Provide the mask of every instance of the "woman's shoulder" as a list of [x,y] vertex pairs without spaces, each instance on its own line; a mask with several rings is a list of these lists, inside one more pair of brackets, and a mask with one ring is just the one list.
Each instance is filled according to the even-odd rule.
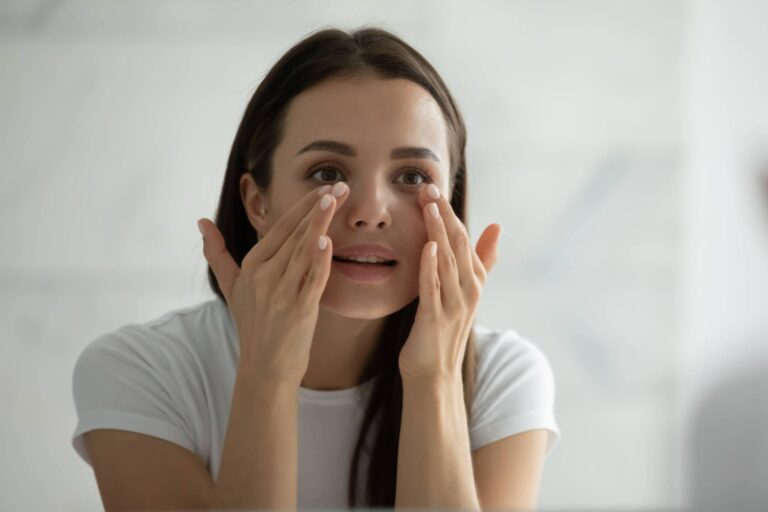
[[507,366],[512,362],[518,365],[525,366],[536,364],[548,363],[545,353],[537,344],[522,336],[515,329],[495,329],[475,323],[474,329],[478,362],[487,365],[498,365]]
[[199,454],[206,461],[208,456],[208,397],[231,382],[226,371],[232,366],[218,364],[227,355],[225,337],[226,324],[222,316],[227,310],[223,303],[212,300],[170,311],[146,321],[129,323],[99,336],[85,347],[77,359],[72,373],[72,392],[79,419],[73,438],[73,446],[84,459],[89,461],[81,435],[92,429],[105,428],[137,432],[171,441]]
[[506,436],[528,430],[543,428],[551,432],[546,453],[550,453],[560,436],[560,431],[554,416],[555,388],[555,379],[549,360],[541,348],[512,329],[492,329],[476,325],[474,329],[477,354],[477,384],[473,406],[471,439],[473,450]]
[[550,410],[554,404],[555,378],[550,362],[541,348],[512,329],[491,329],[480,326],[475,328],[477,357],[476,374],[476,398],[480,407],[497,405],[502,397],[506,397],[513,408],[524,411],[539,410]]
[[206,356],[231,340],[233,332],[233,326],[226,305],[218,297],[195,304],[175,309],[154,317],[148,320],[127,323],[113,330],[100,335],[86,346],[83,352],[128,352],[138,355],[149,355],[160,356],[164,359],[177,358],[187,354],[197,358]]

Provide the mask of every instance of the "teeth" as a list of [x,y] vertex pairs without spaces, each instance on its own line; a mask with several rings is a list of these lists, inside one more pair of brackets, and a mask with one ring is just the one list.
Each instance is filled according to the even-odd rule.
[[383,263],[389,260],[384,259],[376,257],[358,257],[356,256],[352,257],[348,257],[338,256],[337,258],[344,261],[353,261],[365,263]]

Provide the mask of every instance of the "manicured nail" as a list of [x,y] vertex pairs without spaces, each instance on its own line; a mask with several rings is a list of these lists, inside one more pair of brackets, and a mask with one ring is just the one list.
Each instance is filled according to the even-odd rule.
[[327,193],[331,190],[331,185],[324,185],[318,189],[318,196],[321,196]]
[[330,205],[332,201],[332,199],[331,195],[327,194],[326,193],[321,200],[320,205],[321,210],[326,210]]
[[437,205],[433,202],[429,204],[429,210],[431,214],[435,219],[439,218],[439,211]]
[[429,196],[433,199],[439,199],[440,195],[440,193],[438,187],[434,184],[429,184],[427,188],[427,192]]
[[325,236],[321,236],[319,239],[318,244],[318,246],[320,250],[324,250],[327,246],[328,241],[327,240]]
[[341,197],[347,191],[348,187],[342,182],[337,182],[333,187],[333,192],[332,192],[335,197]]

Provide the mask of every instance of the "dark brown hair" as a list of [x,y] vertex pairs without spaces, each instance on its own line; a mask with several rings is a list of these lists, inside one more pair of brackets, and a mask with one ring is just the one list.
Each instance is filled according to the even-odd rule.
[[[267,192],[272,178],[272,156],[284,133],[287,110],[293,97],[324,80],[372,76],[379,79],[407,79],[419,85],[429,92],[440,106],[448,127],[448,145],[450,149],[451,207],[466,226],[466,166],[465,159],[466,131],[463,119],[446,86],[436,71],[419,52],[391,33],[377,27],[363,27],[350,33],[332,28],[315,31],[287,51],[269,71],[256,90],[248,104],[233,143],[214,222],[223,235],[227,248],[238,265],[257,241],[259,236],[249,222],[239,193],[239,179],[244,172],[250,173],[258,187]],[[394,507],[398,450],[402,408],[403,391],[398,358],[412,327],[419,301],[418,296],[414,301],[387,317],[381,336],[363,374],[363,382],[375,378],[350,467],[348,497],[348,506]],[[469,422],[475,386],[475,341],[471,329],[462,366],[465,410]],[[358,504],[357,481],[362,451],[369,453],[370,461],[365,490],[365,503]],[[366,436],[375,420],[379,421],[379,431],[371,449],[365,444]],[[225,300],[210,266],[207,280],[220,299]]]

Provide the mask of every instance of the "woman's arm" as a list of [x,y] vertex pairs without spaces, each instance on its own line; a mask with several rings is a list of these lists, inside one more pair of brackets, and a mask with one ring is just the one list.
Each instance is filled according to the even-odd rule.
[[480,511],[480,506],[474,480],[471,452],[461,378],[448,381],[413,381],[403,380],[403,409],[398,454],[397,481],[395,506],[413,508],[447,508]]
[[215,484],[213,508],[284,509],[296,510],[297,494],[298,438],[298,384],[264,379],[262,375],[241,365],[237,374],[218,480]]

